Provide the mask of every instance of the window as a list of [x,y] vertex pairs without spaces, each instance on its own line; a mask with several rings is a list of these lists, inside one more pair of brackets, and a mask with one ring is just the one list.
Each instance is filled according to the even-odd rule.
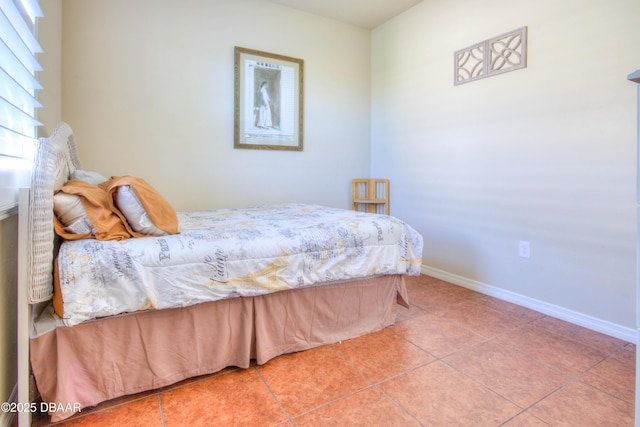
[[5,215],[17,207],[17,196],[19,187],[28,186],[37,128],[40,124],[36,118],[36,110],[41,107],[36,98],[36,92],[41,89],[35,74],[42,69],[36,59],[36,54],[42,51],[36,39],[36,18],[43,15],[37,0],[0,0],[0,215]]

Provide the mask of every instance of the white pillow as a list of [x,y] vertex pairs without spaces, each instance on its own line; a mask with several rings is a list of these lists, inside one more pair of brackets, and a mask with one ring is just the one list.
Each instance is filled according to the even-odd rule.
[[156,227],[151,220],[148,215],[136,194],[129,185],[124,185],[117,188],[116,202],[118,209],[122,212],[130,226],[134,231],[148,235],[160,236],[169,234],[168,233]]
[[53,196],[54,208],[54,212],[60,222],[63,226],[65,231],[75,234],[96,234],[97,231],[88,217],[79,197],[75,195],[59,192]]
[[96,172],[77,169],[71,175],[71,179],[80,180],[96,186],[108,180],[109,179]]

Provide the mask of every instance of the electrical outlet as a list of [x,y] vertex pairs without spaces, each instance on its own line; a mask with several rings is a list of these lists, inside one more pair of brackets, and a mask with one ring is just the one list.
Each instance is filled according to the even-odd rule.
[[528,241],[519,241],[519,256],[523,258],[530,258],[530,242]]

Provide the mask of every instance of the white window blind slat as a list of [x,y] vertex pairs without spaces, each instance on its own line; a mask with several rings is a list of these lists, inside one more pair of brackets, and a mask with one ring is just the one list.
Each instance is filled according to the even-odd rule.
[[36,77],[36,73],[42,69],[36,58],[36,54],[42,51],[35,34],[36,18],[43,15],[37,0],[0,0],[0,217],[13,209],[17,206],[18,188],[29,185],[29,180],[37,126],[41,125],[36,116],[36,110],[42,106],[37,100],[36,94],[42,87]]
[[9,75],[21,86],[29,93],[34,93],[42,88],[40,84],[35,77],[35,72],[40,70],[26,68],[13,53],[9,46],[4,42],[6,41],[0,38],[0,68],[6,72]]
[[[0,15],[0,37],[4,43],[23,66],[32,72],[42,70],[34,55],[42,51],[36,40],[31,41],[31,45],[35,44],[35,50],[30,49],[29,41],[23,39],[11,22],[7,15],[7,10],[3,9]],[[12,3],[11,4],[11,8],[19,15]]]
[[[30,22],[25,21],[23,15],[16,4],[11,0],[0,0],[0,6],[4,12],[4,14],[17,34],[32,54],[41,53],[42,50],[32,29],[33,24],[29,15]],[[38,4],[39,17],[42,13]],[[26,9],[23,10],[28,13]]]
[[33,134],[33,130],[35,126],[39,126],[42,124],[34,118],[29,112],[25,112],[17,106],[9,102],[3,98],[0,98],[0,126],[13,130],[23,135]]
[[[18,3],[25,11],[28,15],[32,23],[35,23],[35,19],[39,17],[43,17],[43,13],[38,0],[12,0]],[[1,0],[6,1],[8,0]]]
[[6,100],[26,112],[33,112],[34,108],[41,108],[42,106],[38,100],[28,91],[21,86],[0,67],[0,87],[5,88],[4,96]]
[[14,131],[0,126],[0,152],[4,157],[11,158],[23,158],[28,159],[32,157],[34,148],[32,137],[23,135]]

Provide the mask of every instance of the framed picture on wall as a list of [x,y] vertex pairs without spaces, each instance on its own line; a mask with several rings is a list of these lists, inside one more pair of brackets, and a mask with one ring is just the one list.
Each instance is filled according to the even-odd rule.
[[303,151],[303,60],[265,52],[238,47],[235,47],[235,75],[234,148]]

